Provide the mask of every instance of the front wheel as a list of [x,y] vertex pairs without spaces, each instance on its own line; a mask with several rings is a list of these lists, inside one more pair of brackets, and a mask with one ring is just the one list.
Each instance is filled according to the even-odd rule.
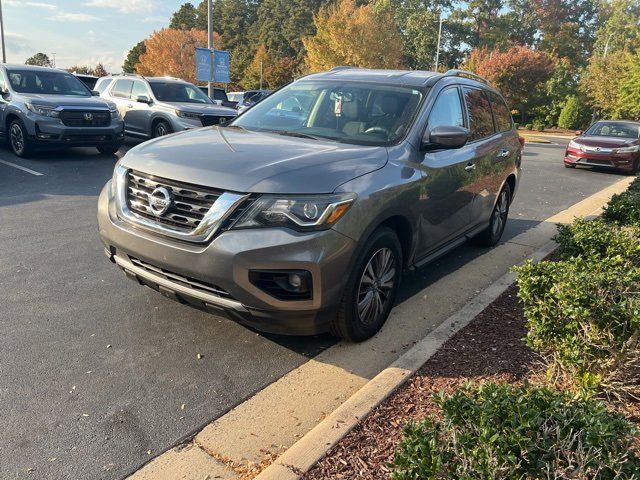
[[504,231],[507,222],[511,198],[511,190],[508,184],[506,184],[501,191],[499,195],[491,215],[491,219],[488,228],[479,234],[476,238],[477,243],[483,246],[490,247],[495,246],[499,241]]
[[17,119],[12,121],[9,127],[9,144],[14,154],[19,157],[25,157],[29,156],[31,152],[31,148],[24,125],[20,120]]
[[386,321],[394,304],[401,278],[402,268],[402,252],[398,238],[392,230],[386,227],[381,227],[372,234],[358,258],[346,286],[336,318],[332,322],[330,326],[331,333],[340,338],[354,342],[364,341],[377,333]]
[[153,130],[153,138],[161,137],[169,134],[173,132],[172,131],[171,127],[168,122],[162,120],[155,123]]
[[97,146],[98,151],[102,154],[105,155],[113,155],[117,153],[121,145],[118,143],[112,143],[114,144],[109,144],[101,145]]

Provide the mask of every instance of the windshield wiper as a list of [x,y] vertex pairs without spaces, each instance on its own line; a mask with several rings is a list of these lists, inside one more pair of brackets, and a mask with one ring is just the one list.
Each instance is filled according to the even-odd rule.
[[320,138],[311,135],[299,132],[293,131],[281,131],[273,130],[272,133],[276,133],[279,135],[289,136],[308,139],[317,140]]

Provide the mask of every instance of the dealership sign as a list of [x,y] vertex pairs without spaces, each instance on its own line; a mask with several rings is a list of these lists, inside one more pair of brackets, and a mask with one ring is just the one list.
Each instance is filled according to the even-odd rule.
[[226,83],[230,83],[230,55],[229,51],[212,50],[205,48],[196,48],[195,56],[196,64],[196,80],[205,82]]

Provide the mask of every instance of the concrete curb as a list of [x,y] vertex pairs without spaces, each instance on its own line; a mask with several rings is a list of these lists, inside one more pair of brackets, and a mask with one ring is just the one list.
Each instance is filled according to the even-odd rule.
[[[515,273],[508,272],[484,290],[404,354],[389,367],[381,372],[284,453],[270,466],[257,476],[255,480],[297,480],[314,465],[335,445],[375,408],[386,399],[409,378],[454,335],[469,323],[508,288],[515,280]],[[557,244],[552,240],[527,258],[539,262],[555,250]]]

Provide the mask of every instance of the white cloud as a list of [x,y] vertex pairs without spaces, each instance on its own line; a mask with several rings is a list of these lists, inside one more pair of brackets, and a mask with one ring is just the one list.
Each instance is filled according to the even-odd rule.
[[8,51],[15,53],[29,52],[33,50],[31,42],[29,38],[23,35],[10,32],[6,32],[5,37],[6,46]]
[[86,22],[97,21],[101,19],[92,15],[81,13],[74,13],[60,12],[55,15],[47,18],[48,20],[64,22]]
[[110,8],[116,9],[122,12],[129,13],[145,13],[149,14],[153,12],[154,8],[154,0],[90,0],[84,4],[90,7]]
[[52,11],[57,9],[58,7],[52,4],[40,2],[23,1],[17,0],[5,0],[5,5],[9,6],[31,7],[44,9]]
[[145,17],[142,21],[142,23],[167,23],[167,19],[166,17],[158,16],[147,16],[149,17]]

